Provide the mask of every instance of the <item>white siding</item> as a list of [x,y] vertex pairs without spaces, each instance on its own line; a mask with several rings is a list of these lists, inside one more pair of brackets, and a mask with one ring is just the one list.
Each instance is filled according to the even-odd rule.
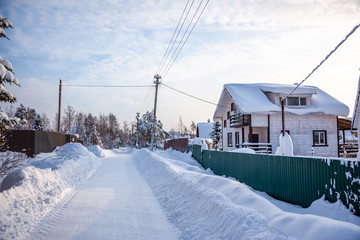
[[[290,130],[290,134],[294,145],[294,155],[311,156],[311,149],[313,148],[315,156],[338,157],[337,124],[337,118],[336,116],[320,114],[318,115],[295,115],[285,114],[285,130]],[[281,114],[277,115],[271,115],[270,122],[270,142],[272,143],[273,151],[274,153],[279,145],[279,137],[281,133],[282,126],[281,121]],[[319,146],[313,147],[313,130],[326,130],[327,134],[327,146]]]
[[251,123],[253,127],[268,127],[268,115],[252,115],[251,118]]

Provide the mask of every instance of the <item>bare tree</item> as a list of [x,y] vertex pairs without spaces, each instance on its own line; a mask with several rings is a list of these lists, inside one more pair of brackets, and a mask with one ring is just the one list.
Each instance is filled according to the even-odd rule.
[[64,110],[64,115],[62,119],[63,131],[67,133],[71,133],[71,131],[75,121],[75,111],[73,107],[69,106],[66,107],[68,108]]

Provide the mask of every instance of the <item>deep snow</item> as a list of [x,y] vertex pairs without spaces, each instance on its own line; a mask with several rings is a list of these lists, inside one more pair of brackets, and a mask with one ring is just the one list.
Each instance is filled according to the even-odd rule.
[[40,154],[14,173],[16,181],[9,181],[10,189],[0,192],[0,239],[127,239],[131,238],[148,239],[154,237],[168,239],[360,239],[360,218],[353,215],[339,202],[331,204],[321,199],[315,201],[311,207],[306,209],[273,199],[264,193],[255,191],[234,179],[214,175],[209,169],[205,170],[188,154],[170,150],[151,152],[147,150],[133,150],[129,152],[121,150],[104,150],[98,147],[87,149],[79,144],[69,144],[58,148],[52,153]]

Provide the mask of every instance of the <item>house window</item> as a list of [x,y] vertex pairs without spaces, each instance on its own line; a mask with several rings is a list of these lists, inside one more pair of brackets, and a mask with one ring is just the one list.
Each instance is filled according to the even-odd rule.
[[240,144],[239,139],[239,132],[235,132],[235,146],[239,146],[239,142]]
[[235,111],[235,104],[233,103],[231,103],[231,111]]
[[227,126],[227,120],[224,120],[224,124],[223,125],[225,129]]
[[233,143],[232,138],[232,133],[228,133],[228,140],[227,138],[228,142],[228,146],[230,147],[234,146],[233,145],[232,141]]
[[230,119],[230,111],[228,111],[227,114],[227,119]]
[[[284,105],[291,106],[306,106],[307,104],[306,98],[304,97],[287,97],[284,101]],[[281,103],[281,99],[280,97],[280,101]]]
[[326,130],[313,130],[313,146],[327,146],[327,134]]

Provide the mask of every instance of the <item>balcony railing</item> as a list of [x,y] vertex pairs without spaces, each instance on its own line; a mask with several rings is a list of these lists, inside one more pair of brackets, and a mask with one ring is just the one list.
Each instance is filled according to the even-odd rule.
[[250,115],[248,114],[235,113],[235,114],[230,115],[230,127],[239,127],[248,126],[250,121]]
[[253,149],[256,153],[271,154],[272,152],[272,147],[271,143],[246,143],[245,141],[245,143],[237,145],[236,147],[243,148],[248,148]]

